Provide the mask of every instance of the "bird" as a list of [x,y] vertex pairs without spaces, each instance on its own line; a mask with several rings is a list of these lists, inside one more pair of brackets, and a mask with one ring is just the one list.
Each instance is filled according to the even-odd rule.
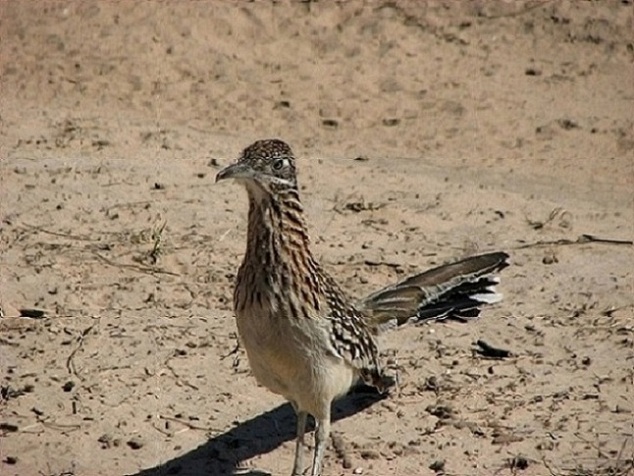
[[295,453],[291,476],[303,476],[305,469],[305,434],[309,414],[314,418],[315,426],[311,476],[321,476],[325,451],[330,433],[332,403],[360,383],[373,386],[380,392],[387,392],[396,381],[383,366],[379,354],[378,337],[384,332],[404,324],[429,320],[453,318],[467,320],[478,316],[481,306],[502,299],[493,287],[500,281],[495,274],[507,266],[509,254],[499,251],[474,256],[415,275],[357,300],[351,298],[319,263],[313,252],[297,180],[297,160],[290,146],[280,139],[257,140],[244,149],[237,160],[217,173],[216,182],[232,179],[246,188],[249,202],[246,249],[235,279],[233,304],[239,338],[246,353],[252,373],[258,383],[289,401],[297,416]]

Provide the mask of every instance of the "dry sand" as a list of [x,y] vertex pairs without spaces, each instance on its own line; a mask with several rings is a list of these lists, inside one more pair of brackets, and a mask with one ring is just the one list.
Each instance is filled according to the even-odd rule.
[[[0,269],[1,475],[154,475],[289,474],[292,463],[294,415],[279,397],[256,385],[242,352],[231,354],[237,342],[231,307],[232,282],[245,246],[246,198],[238,186],[214,185],[214,174],[256,138],[279,137],[290,143],[300,158],[300,178],[317,254],[351,294],[362,295],[415,271],[478,252],[501,249],[511,253],[513,266],[503,271],[504,302],[487,309],[477,323],[438,323],[406,328],[388,335],[386,351],[400,366],[402,388],[381,402],[366,394],[354,394],[336,406],[335,437],[327,452],[325,475],[495,475],[606,474],[610,467],[625,474],[634,452],[634,249],[630,243],[578,240],[583,235],[628,242],[634,235],[634,46],[631,1],[314,2],[4,1],[0,5]],[[472,352],[478,338],[513,352],[512,358],[491,361]],[[45,310],[44,318],[17,317],[23,307]]]

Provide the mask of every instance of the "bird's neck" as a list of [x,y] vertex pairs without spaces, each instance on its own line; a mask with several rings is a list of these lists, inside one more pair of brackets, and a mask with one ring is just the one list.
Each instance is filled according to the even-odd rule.
[[301,263],[308,260],[312,260],[312,254],[310,248],[310,239],[304,217],[304,212],[297,189],[291,189],[273,196],[267,195],[262,195],[256,192],[249,191],[249,210],[247,254],[251,254],[250,257],[260,259],[262,264],[269,262],[280,265],[283,261],[291,259],[295,263]]
[[[234,307],[239,315],[244,313],[246,308],[257,309],[297,318],[308,315],[320,309],[319,294],[321,290],[319,267],[310,250],[310,240],[304,218],[303,209],[296,189],[275,196],[265,195],[261,191],[249,190],[249,213],[247,247],[242,265],[238,273],[234,297]],[[302,298],[304,305],[300,306],[298,297]]]

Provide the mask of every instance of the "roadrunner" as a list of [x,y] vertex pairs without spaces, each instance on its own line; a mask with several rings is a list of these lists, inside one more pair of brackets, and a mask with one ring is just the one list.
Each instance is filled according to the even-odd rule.
[[253,373],[259,383],[289,400],[297,415],[297,432],[293,476],[300,476],[304,473],[305,433],[308,413],[314,417],[316,424],[311,476],[319,476],[330,431],[332,402],[345,394],[358,382],[363,382],[384,392],[393,380],[382,370],[376,338],[383,331],[407,322],[454,317],[464,319],[477,317],[480,305],[501,299],[492,288],[498,282],[490,274],[505,268],[508,255],[502,252],[484,254],[430,270],[378,291],[359,301],[352,301],[317,261],[312,253],[296,176],[296,159],[287,143],[274,139],[257,141],[245,149],[238,160],[218,173],[216,180],[235,179],[247,189],[249,203],[247,248],[237,275],[233,301],[238,331]]

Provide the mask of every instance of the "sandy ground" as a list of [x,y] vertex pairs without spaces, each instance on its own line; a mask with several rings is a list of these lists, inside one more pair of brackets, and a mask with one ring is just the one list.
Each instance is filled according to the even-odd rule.
[[[402,387],[386,399],[356,393],[338,404],[324,475],[473,475],[632,474],[634,413],[634,247],[626,242],[634,237],[634,30],[631,1],[313,2],[4,1],[0,5],[0,301],[4,316],[0,321],[0,474],[5,475],[155,475],[288,474],[292,465],[294,417],[289,406],[254,382],[243,353],[231,354],[237,342],[231,308],[232,282],[244,248],[246,200],[238,186],[214,185],[214,174],[256,138],[279,137],[291,143],[300,159],[300,178],[317,254],[350,292],[359,296],[416,271],[476,252],[503,249],[512,255],[512,266],[503,271],[504,300],[470,324],[438,323],[406,328],[388,335],[385,351],[400,364]],[[472,351],[478,338],[514,353],[505,360],[487,360]],[[21,309],[44,310],[44,317],[19,317]]]

